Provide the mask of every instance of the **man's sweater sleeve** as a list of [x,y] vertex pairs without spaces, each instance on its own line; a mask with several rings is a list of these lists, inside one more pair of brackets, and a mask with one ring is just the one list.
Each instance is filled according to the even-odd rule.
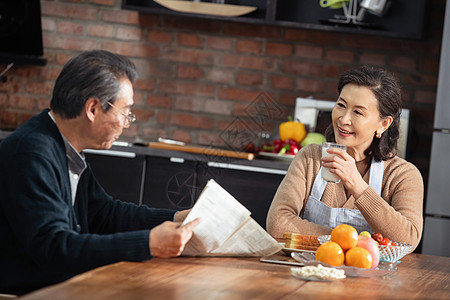
[[[88,230],[88,226],[84,229],[77,230],[86,225],[81,218],[79,221],[71,202],[70,190],[67,170],[60,167],[57,157],[49,157],[34,153],[24,152],[16,155],[9,165],[13,170],[8,177],[8,197],[16,201],[5,201],[3,205],[15,236],[19,239],[25,252],[42,268],[46,268],[59,272],[75,274],[99,266],[124,260],[139,261],[151,258],[149,248],[149,234],[150,228],[165,219],[172,219],[174,212],[168,212],[164,213],[152,212],[148,209],[140,211],[138,207],[127,206],[122,210],[123,206],[104,199],[103,204],[98,200],[97,214],[88,217],[101,216],[100,211],[104,209],[102,220],[90,220],[91,223],[103,223],[105,234],[82,232]],[[126,230],[130,224],[118,220],[132,218],[138,216],[138,220],[149,219],[146,223],[142,222],[131,231]],[[94,188],[81,186],[80,193],[87,195]],[[119,221],[115,229],[112,225],[114,221]],[[120,232],[114,232],[119,228],[124,229]],[[82,215],[88,211],[81,211]]]

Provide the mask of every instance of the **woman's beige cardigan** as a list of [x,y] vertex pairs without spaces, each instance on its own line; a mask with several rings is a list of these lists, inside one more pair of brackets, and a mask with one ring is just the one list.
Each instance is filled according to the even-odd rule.
[[[414,165],[396,156],[390,160],[385,161],[381,197],[369,186],[357,200],[352,195],[347,199],[343,184],[328,183],[323,194],[321,201],[330,207],[340,207],[354,209],[359,209],[374,232],[379,232],[393,241],[408,243],[417,246],[422,235],[423,219],[423,182],[421,174]],[[278,189],[269,210],[267,220],[267,230],[274,238],[282,238],[284,232],[291,232],[316,235],[330,234],[332,228],[324,227],[302,219],[301,215],[311,191],[314,180],[320,168],[321,145],[311,144],[301,149],[292,162],[286,175]],[[369,164],[368,159],[357,163],[360,169],[365,169],[360,164]],[[364,172],[363,179],[368,182],[370,172]]]

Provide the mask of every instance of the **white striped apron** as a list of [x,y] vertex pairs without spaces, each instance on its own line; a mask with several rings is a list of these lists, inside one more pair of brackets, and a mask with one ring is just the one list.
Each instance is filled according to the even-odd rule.
[[[326,227],[333,228],[341,224],[347,224],[353,226],[358,232],[365,231],[372,233],[373,231],[361,213],[358,209],[338,208],[332,208],[320,201],[326,186],[327,182],[321,178],[321,170],[319,170],[314,182],[311,193],[309,197],[304,211],[303,218],[309,221]],[[381,194],[382,183],[384,167],[384,161],[376,162],[372,159],[370,170],[369,184],[379,196]]]

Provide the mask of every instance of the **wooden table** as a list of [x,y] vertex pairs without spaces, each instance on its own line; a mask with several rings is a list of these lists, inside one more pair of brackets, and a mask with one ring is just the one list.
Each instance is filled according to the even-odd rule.
[[221,258],[207,257],[199,258],[183,257],[168,259],[156,258],[152,260],[139,263],[131,262],[121,262],[89,271],[62,283],[36,291],[23,297],[23,299],[78,299],[94,299],[98,300],[133,299],[259,299],[450,299],[450,258],[415,254],[410,254],[402,259],[397,271],[380,277],[364,278],[349,278],[328,282],[316,282],[299,280],[290,275],[290,266],[259,262],[259,258]]

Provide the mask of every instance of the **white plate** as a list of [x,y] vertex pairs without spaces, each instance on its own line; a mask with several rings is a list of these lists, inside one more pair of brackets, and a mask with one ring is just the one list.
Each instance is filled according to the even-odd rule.
[[280,243],[282,242],[278,243],[284,248],[282,250],[285,254],[290,255],[291,255],[292,252],[297,252],[301,253],[302,252],[311,253],[315,253],[315,251],[309,250],[298,249],[288,248],[285,247],[285,243]]
[[291,161],[292,161],[295,156],[296,155],[286,154],[280,154],[268,152],[259,152],[258,155],[264,157],[276,160]]

